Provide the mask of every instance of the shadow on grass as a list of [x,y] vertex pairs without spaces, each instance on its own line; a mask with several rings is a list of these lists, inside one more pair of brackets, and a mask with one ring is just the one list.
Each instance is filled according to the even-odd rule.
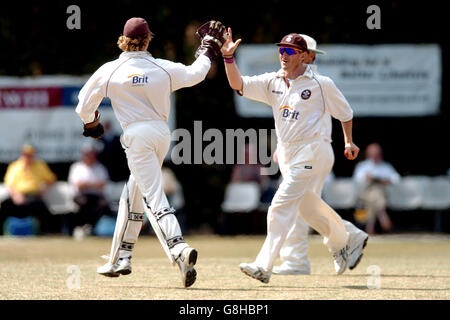
[[125,286],[121,285],[119,286],[107,286],[117,289],[118,287],[122,288],[135,289],[154,289],[159,290],[163,289],[168,290],[181,290],[196,291],[219,292],[256,292],[266,292],[274,289],[280,291],[284,289],[291,289],[288,291],[299,291],[303,292],[308,291],[327,290],[325,291],[336,290],[348,289],[357,290],[371,290],[369,291],[383,290],[418,291],[450,291],[450,288],[445,288],[441,289],[435,288],[392,288],[382,287],[379,289],[370,289],[366,286],[356,285],[345,286],[335,287],[311,287],[289,286],[276,286],[278,285],[270,286],[261,286],[245,288],[205,288],[193,287],[187,288],[181,287],[168,287],[146,286]]
[[[177,290],[181,290],[204,291],[216,291],[220,292],[231,291],[243,292],[256,291],[266,291],[272,289],[282,289],[287,287],[269,286],[261,286],[249,288],[207,288],[191,287],[187,288],[181,287],[168,287],[146,286],[136,286],[119,285],[115,286],[103,286],[106,287],[117,289],[118,288],[124,289],[122,288],[133,289],[156,289]],[[294,287],[289,287],[289,288],[304,289],[308,288]]]
[[[295,291],[316,290],[320,289],[329,290],[341,290],[343,287],[308,287],[276,285],[257,286],[253,287],[243,288],[211,288],[191,287],[187,288],[181,287],[169,287],[145,286],[138,286],[120,285],[115,286],[103,286],[106,287],[117,289],[118,288],[125,289],[123,288],[132,289],[155,289],[178,290],[206,291],[215,292],[213,291],[222,292],[230,291],[243,292],[248,292],[255,291],[266,292],[272,290],[282,291],[284,289],[292,289],[289,291]],[[298,290],[291,290],[296,289]]]
[[439,289],[435,288],[386,288],[381,286],[381,288],[377,289],[370,289],[366,286],[359,286],[353,285],[355,286],[343,286],[343,288],[361,290],[393,290],[412,291],[450,291],[450,288]]
[[[397,277],[416,278],[450,278],[450,275],[407,275],[387,274],[380,274],[381,277],[390,277],[394,278]],[[369,274],[346,274],[343,276],[348,277],[367,277],[371,275]]]

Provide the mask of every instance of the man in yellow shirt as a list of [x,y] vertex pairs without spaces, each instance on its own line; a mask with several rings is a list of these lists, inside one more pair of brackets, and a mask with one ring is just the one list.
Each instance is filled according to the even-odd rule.
[[49,168],[46,163],[35,158],[36,152],[33,146],[26,144],[22,148],[22,153],[19,159],[9,164],[4,179],[4,183],[8,190],[11,198],[6,200],[1,204],[0,219],[0,227],[2,227],[5,219],[9,216],[15,216],[20,218],[28,216],[34,216],[39,220],[42,232],[46,233],[49,223],[50,212],[41,198],[46,191],[57,179],[56,175]]

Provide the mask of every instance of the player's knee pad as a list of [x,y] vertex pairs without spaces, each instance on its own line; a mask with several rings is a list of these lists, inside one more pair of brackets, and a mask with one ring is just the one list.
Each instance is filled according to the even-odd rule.
[[140,213],[128,212],[128,218],[125,230],[120,245],[120,250],[131,251],[133,250],[134,246],[137,241],[144,219],[144,214]]
[[163,232],[167,243],[168,248],[171,249],[176,245],[180,243],[185,243],[184,239],[179,230],[178,222],[175,216],[176,210],[172,207],[170,208],[164,208],[154,213],[155,218]]
[[161,218],[169,214],[171,214],[175,215],[176,210],[172,207],[168,208],[164,208],[154,213],[155,218],[159,221]]
[[183,237],[181,233],[181,230],[175,215],[175,208],[164,208],[157,211],[153,212],[147,204],[145,211],[151,224],[153,229],[170,261],[174,264],[176,256],[175,258],[170,251],[177,245],[185,242]]

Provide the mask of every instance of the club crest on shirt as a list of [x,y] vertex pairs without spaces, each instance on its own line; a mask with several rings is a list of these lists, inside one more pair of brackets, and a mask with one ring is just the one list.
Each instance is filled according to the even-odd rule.
[[306,90],[303,90],[301,94],[301,98],[305,100],[309,99],[311,95],[311,91],[308,89],[304,89]]
[[132,79],[132,86],[140,85],[144,85],[144,84],[148,83],[148,76],[145,76],[141,74],[133,74],[127,77]]

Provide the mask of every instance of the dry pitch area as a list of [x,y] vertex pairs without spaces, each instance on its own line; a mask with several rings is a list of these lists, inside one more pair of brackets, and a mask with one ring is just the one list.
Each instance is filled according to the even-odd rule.
[[[266,285],[241,273],[238,266],[240,262],[249,262],[254,259],[263,241],[263,236],[220,237],[216,236],[186,236],[190,244],[199,250],[199,259],[197,264],[198,278],[194,286],[188,289],[182,288],[178,268],[169,264],[156,238],[148,236],[139,239],[133,257],[133,273],[119,278],[106,278],[96,274],[96,267],[104,263],[100,256],[109,252],[110,238],[90,238],[80,241],[62,237],[20,238],[0,238],[0,299],[212,299],[367,299],[450,299],[450,235],[409,234],[405,235],[375,236],[370,239],[359,267],[340,276],[335,275],[330,255],[318,236],[310,236],[310,248],[309,252],[313,273],[308,276],[272,276],[270,283]],[[69,289],[66,282],[76,285],[67,268],[74,265],[80,270],[80,289]],[[371,277],[367,270],[381,271],[380,277]],[[380,285],[380,289],[368,289],[372,286]]]

